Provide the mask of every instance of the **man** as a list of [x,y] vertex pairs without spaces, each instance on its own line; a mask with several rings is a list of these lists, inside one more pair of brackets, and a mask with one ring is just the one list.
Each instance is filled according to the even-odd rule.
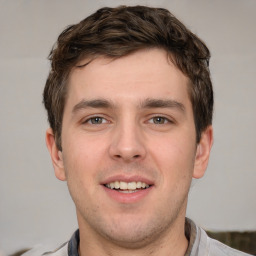
[[[208,48],[198,37],[191,32],[167,10],[139,6],[133,7],[122,6],[117,8],[102,8],[78,24],[71,26],[61,33],[55,46],[50,54],[52,67],[44,91],[44,103],[47,110],[50,127],[46,133],[46,141],[52,160],[56,177],[66,182],[76,207],[79,228],[68,242],[56,250],[44,255],[95,256],[114,255],[178,255],[246,255],[207,237],[206,233],[190,220],[185,218],[188,194],[192,178],[202,178],[206,169],[213,140],[212,122],[213,100],[212,86],[208,66],[210,55]],[[40,255],[40,253],[31,251],[26,255]]]

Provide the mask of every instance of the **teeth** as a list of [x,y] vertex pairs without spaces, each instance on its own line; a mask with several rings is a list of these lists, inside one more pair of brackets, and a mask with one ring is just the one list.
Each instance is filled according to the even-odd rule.
[[[128,188],[128,183],[124,182],[120,182],[120,189],[125,190]],[[111,183],[110,182],[110,184],[111,184]]]
[[120,184],[117,180],[115,183],[115,189],[119,189],[120,188]]
[[135,193],[137,191],[135,190],[119,190],[119,192],[123,193],[127,193],[125,194],[130,193]]
[[117,181],[113,182],[106,184],[106,187],[113,189],[128,190],[130,190],[130,192],[135,191],[137,189],[148,188],[149,186],[149,185],[143,182],[128,182],[120,181]]
[[137,183],[135,182],[132,182],[128,183],[128,189],[131,190],[136,190],[137,186]]

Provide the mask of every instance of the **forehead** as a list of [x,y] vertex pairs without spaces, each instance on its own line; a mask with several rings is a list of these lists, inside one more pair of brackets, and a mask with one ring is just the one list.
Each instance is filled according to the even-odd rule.
[[126,56],[115,59],[102,56],[92,59],[85,59],[78,64],[79,67],[75,67],[70,74],[68,84],[68,92],[67,101],[78,101],[84,98],[110,98],[115,101],[131,98],[135,99],[144,98],[153,98],[174,97],[181,98],[188,97],[188,92],[187,88],[189,84],[189,80],[171,61],[166,51],[159,49],[149,49],[145,50],[141,50]]

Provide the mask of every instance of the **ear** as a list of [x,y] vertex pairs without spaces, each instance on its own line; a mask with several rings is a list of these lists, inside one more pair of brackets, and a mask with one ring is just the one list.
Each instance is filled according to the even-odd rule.
[[66,180],[66,177],[64,169],[63,159],[62,152],[57,148],[53,131],[50,127],[46,132],[46,144],[51,157],[51,158],[55,173],[55,175],[58,179],[63,181]]
[[193,178],[199,179],[199,178],[203,177],[204,174],[206,170],[208,163],[211,149],[213,142],[213,130],[212,126],[208,126],[204,132],[202,132],[200,142],[198,143],[196,152],[194,169],[193,176]]

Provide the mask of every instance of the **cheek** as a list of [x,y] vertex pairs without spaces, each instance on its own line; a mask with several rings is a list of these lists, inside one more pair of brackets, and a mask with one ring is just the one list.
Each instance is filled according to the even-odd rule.
[[67,179],[68,184],[77,183],[77,186],[82,186],[86,187],[93,179],[95,175],[95,162],[97,163],[99,156],[100,150],[97,150],[97,145],[90,143],[85,143],[81,137],[76,138],[74,135],[73,140],[71,136],[71,138],[63,143],[63,155],[64,167]]
[[[99,137],[93,136],[85,136],[85,135],[82,130],[78,132],[70,131],[69,136],[65,138],[63,142],[63,146],[64,156],[66,156],[66,163],[68,166],[72,165],[78,167],[82,167],[87,169],[87,168],[91,169],[99,159],[101,159],[102,155],[105,150],[104,146],[106,143],[102,141],[104,140],[99,140]],[[78,169],[73,167],[72,167],[72,169]]]
[[184,179],[188,179],[192,176],[194,164],[195,156],[195,148],[194,143],[191,143],[191,139],[185,136],[181,137],[173,136],[169,138],[165,138],[159,139],[158,137],[157,143],[152,143],[153,146],[150,147],[150,154],[153,160],[157,165],[158,169],[162,172],[163,177],[167,177],[168,182],[177,182],[178,179],[182,180]]
[[90,154],[90,147],[88,147],[82,143],[70,143],[67,151],[63,147],[63,154],[64,166],[66,175],[67,185],[70,192],[72,198],[75,203],[81,207],[86,207],[83,203],[84,198],[90,198],[95,192],[96,175],[95,162],[96,161],[95,154]]

